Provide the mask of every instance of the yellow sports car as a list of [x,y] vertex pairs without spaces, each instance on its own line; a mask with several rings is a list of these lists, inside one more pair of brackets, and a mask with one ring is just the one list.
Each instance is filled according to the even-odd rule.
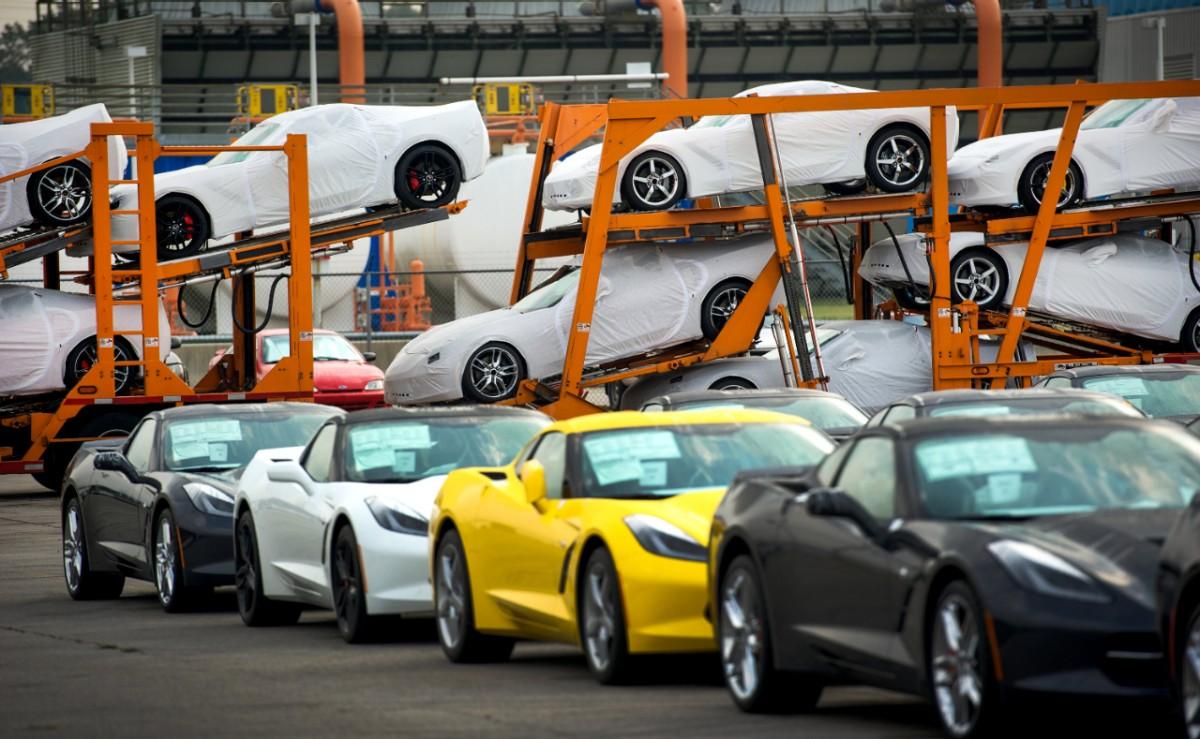
[[592,673],[603,683],[620,682],[629,672],[632,654],[715,651],[712,625],[705,620],[707,543],[714,510],[736,473],[748,469],[813,465],[834,449],[833,441],[801,419],[765,411],[718,409],[708,411],[598,414],[551,424],[530,442],[513,463],[505,467],[464,469],[450,473],[436,501],[431,522],[431,561],[439,642],[452,662],[506,660],[518,638],[581,644]]

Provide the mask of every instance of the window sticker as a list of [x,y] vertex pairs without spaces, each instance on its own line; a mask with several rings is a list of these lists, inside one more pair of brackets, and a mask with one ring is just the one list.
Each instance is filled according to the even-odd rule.
[[657,488],[665,487],[667,479],[667,461],[643,461],[640,463],[641,473],[639,477],[639,483],[642,487]]
[[394,463],[394,457],[392,451],[383,447],[377,446],[370,449],[363,449],[355,448],[353,456],[355,467],[360,470],[364,470],[391,467]]
[[207,457],[209,453],[209,444],[202,440],[193,440],[180,443],[176,442],[171,445],[171,457],[177,460],[193,459]]
[[416,467],[416,452],[409,450],[401,450],[399,449],[394,451],[394,455],[392,465],[393,470],[400,473],[411,473],[415,471]]
[[969,440],[952,440],[921,443],[916,450],[916,457],[927,481],[932,482],[944,479],[964,476],[999,473],[1016,473],[1036,471],[1037,467],[1027,441],[1023,438],[996,435]]
[[976,417],[1009,415],[1012,411],[1009,407],[998,404],[985,404],[983,405],[952,405],[942,408],[934,408],[930,415],[935,417],[952,416],[967,416]]
[[207,455],[212,462],[226,462],[228,459],[228,445],[223,442],[210,442],[207,446]]
[[400,449],[428,449],[433,446],[429,426],[420,424],[388,425],[379,424],[352,430],[351,435],[352,443],[356,454],[360,452],[380,448],[389,450]]
[[585,438],[583,445],[599,484],[604,485],[643,478],[643,461],[677,459],[682,455],[671,431],[648,430],[616,434],[607,434],[592,438]]
[[977,502],[987,506],[994,506],[1011,505],[1020,499],[1022,480],[1021,473],[1005,473],[989,475],[987,485],[976,493]]
[[1114,394],[1127,398],[1149,395],[1145,380],[1137,377],[1118,377],[1100,378],[1083,383],[1086,389]]
[[[170,424],[168,430],[172,447],[190,442],[225,442],[242,440],[241,422],[234,419],[211,419],[209,420],[177,422]],[[202,453],[194,456],[206,456]]]

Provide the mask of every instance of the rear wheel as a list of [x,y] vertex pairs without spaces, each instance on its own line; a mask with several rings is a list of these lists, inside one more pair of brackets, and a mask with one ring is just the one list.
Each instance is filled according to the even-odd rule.
[[593,675],[601,684],[620,684],[630,677],[632,657],[629,652],[622,597],[615,565],[608,550],[602,547],[593,551],[586,563],[578,597],[579,625],[587,664]]
[[[1023,172],[1018,184],[1018,200],[1028,213],[1036,214],[1040,208],[1048,178],[1056,155],[1052,152],[1036,156]],[[1082,173],[1073,160],[1069,165],[1065,181],[1057,205],[1058,209],[1068,208],[1082,200],[1083,184]]]
[[457,530],[449,530],[439,542],[435,554],[433,586],[438,639],[443,652],[452,662],[463,663],[496,662],[508,660],[515,643],[513,639],[482,634],[475,627],[469,572],[461,538]]
[[675,158],[665,153],[651,151],[640,154],[631,161],[624,174],[621,185],[621,195],[623,204],[635,211],[646,211],[665,210],[671,208],[686,196],[686,179],[681,166]]
[[718,283],[707,295],[701,305],[701,328],[704,338],[710,341],[714,341],[724,326],[732,316],[751,288],[752,283],[742,278],[731,278]]
[[906,192],[916,189],[928,178],[930,155],[929,142],[924,134],[910,125],[889,125],[877,133],[867,145],[865,167],[868,179],[882,191],[892,193]]
[[442,207],[454,201],[461,185],[462,171],[456,158],[449,150],[434,144],[424,143],[412,147],[398,160],[394,177],[394,192],[399,202],[411,210]]
[[731,390],[756,389],[756,386],[751,382],[739,377],[725,377],[716,381],[709,386],[708,390]]
[[1200,309],[1195,309],[1188,317],[1185,322],[1181,331],[1180,342],[1181,350],[1185,352],[1200,352]]
[[1200,739],[1200,608],[1193,607],[1190,613],[1185,616],[1186,630],[1175,640],[1179,650],[1175,656],[1176,674],[1176,694],[1187,737],[1191,739]]
[[62,525],[62,549],[64,564],[64,575],[68,593],[73,600],[110,599],[118,597],[123,589],[125,578],[118,573],[94,572],[90,570],[86,542],[86,536],[82,514],[78,499],[72,495],[67,501],[63,514]]
[[[67,357],[64,373],[64,384],[69,389],[74,387],[98,361],[97,337],[91,336],[73,348]],[[133,349],[123,337],[115,337],[113,344],[113,362],[133,361],[137,358]],[[115,366],[113,372],[116,394],[121,394],[129,387],[133,374],[132,366]]]
[[827,183],[822,186],[825,191],[830,195],[835,196],[850,196],[863,193],[867,187],[867,182],[865,178],[858,179],[837,183]]
[[339,631],[346,643],[360,643],[372,640],[376,635],[375,622],[367,613],[364,580],[361,572],[356,538],[350,525],[344,525],[338,532],[335,541],[333,555],[333,587],[335,611]]
[[27,180],[26,191],[30,212],[36,221],[50,227],[62,227],[85,221],[91,214],[93,200],[92,193],[91,170],[85,163],[75,160],[70,160],[35,173]]
[[927,668],[939,717],[946,733],[957,739],[972,739],[990,735],[994,728],[997,698],[991,675],[990,657],[987,649],[981,609],[972,590],[962,581],[951,582],[939,595],[934,613],[927,658]]
[[157,256],[159,262],[176,259],[181,259],[193,256],[203,249],[212,234],[209,220],[202,207],[195,201],[186,197],[175,195],[167,195],[156,202]]
[[247,509],[239,515],[235,529],[234,546],[235,584],[239,614],[246,625],[254,627],[294,624],[299,620],[301,609],[295,604],[272,600],[262,593],[263,580],[255,527],[251,513]]

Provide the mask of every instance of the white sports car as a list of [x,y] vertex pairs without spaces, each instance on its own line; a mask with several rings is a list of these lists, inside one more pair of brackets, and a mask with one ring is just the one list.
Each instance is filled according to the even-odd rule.
[[[438,207],[454,201],[461,183],[480,176],[489,153],[489,139],[478,109],[472,101],[465,101],[438,106],[365,106],[345,104],[322,105],[283,113],[263,121],[234,143],[243,146],[283,145],[288,134],[307,134],[310,208],[312,217],[397,202],[411,209]],[[204,164],[155,175],[158,259],[182,258],[197,253],[209,239],[287,222],[289,217],[289,183],[285,156],[279,152],[224,152]],[[136,215],[117,215],[112,217],[114,241],[138,239]],[[136,194],[134,185],[114,187],[114,209],[134,209]],[[136,251],[136,245],[122,251]]]
[[[903,192],[918,189],[927,178],[929,167],[929,110],[921,108],[781,113],[772,115],[784,181],[790,186],[822,184],[835,195],[861,192],[869,183],[886,192]],[[764,186],[749,115],[705,116],[687,128],[658,131],[621,161],[613,200],[632,210],[658,210],[670,208],[683,199],[758,190]],[[569,210],[591,208],[602,145],[594,145],[576,152],[555,164],[544,182],[543,203],[547,209]],[[825,81],[799,81],[766,85],[745,90],[736,96],[791,96],[874,92]],[[952,107],[947,110],[947,157],[955,150],[958,134],[957,112]]]
[[[1127,233],[1084,240],[1045,250],[1028,308],[1032,311],[1063,320],[1079,322],[1154,339],[1178,342],[1184,352],[1200,352],[1200,292],[1190,279],[1188,255],[1161,241]],[[973,300],[984,310],[1010,305],[1025,258],[1027,245],[1023,243],[986,247],[980,233],[958,232],[951,235],[951,288],[953,301]],[[895,291],[899,303],[910,307],[927,296],[929,280],[923,235],[907,234],[897,237],[904,263],[900,260],[895,243],[888,238],[874,243],[865,253],[858,273],[872,284]],[[913,281],[906,277],[905,264]]]
[[[0,283],[0,344],[4,370],[0,374],[0,396],[23,395],[60,391],[74,386],[90,369],[97,359],[95,300],[88,294],[62,292],[24,285]],[[128,361],[141,357],[141,308],[137,305],[115,305],[114,310],[114,358],[118,361]],[[159,311],[159,350],[161,358],[166,359],[171,350],[170,324],[160,304]],[[114,372],[118,394],[127,388],[135,374],[130,367],[118,367]]]
[[[1186,188],[1200,183],[1200,96],[1196,98],[1113,100],[1098,107],[1083,120],[1073,150],[1071,166],[1059,198],[1059,208],[1120,193],[1134,193],[1166,188]],[[972,143],[955,152],[948,165],[950,201],[967,206],[1021,206],[1031,213],[1037,213],[1062,130],[1055,129],[997,136]]]
[[441,409],[377,409],[336,416],[322,425],[306,447],[259,451],[241,476],[235,498],[235,577],[239,610],[247,626],[295,623],[303,604],[335,611],[339,630],[347,642],[363,641],[379,635],[379,616],[432,617],[432,592],[428,577],[428,527],[434,500],[447,474],[461,467],[491,467],[507,463],[550,420],[543,414],[526,409],[457,407]]
[[[899,398],[931,389],[932,381],[930,333],[928,327],[903,321],[885,320],[839,320],[820,323],[817,330],[825,371],[829,377],[828,390],[842,396],[869,414]],[[651,398],[697,390],[773,388],[786,386],[777,349],[764,355],[726,358],[671,373],[652,375],[634,382],[623,392],[620,402],[621,409],[639,409]],[[1034,358],[1033,347],[1024,342],[1018,346],[1017,361]],[[994,356],[998,342],[984,342],[980,347],[985,359]]]
[[[713,340],[775,250],[770,236],[760,234],[735,240],[692,244],[686,250],[669,245],[635,244],[607,250],[598,287],[586,358],[589,366],[669,347],[704,337]],[[561,372],[573,313],[579,273],[575,266],[567,266],[511,307],[464,318],[429,329],[408,344],[395,356],[385,375],[385,398],[391,405],[453,401],[464,397],[477,402],[492,402],[513,396],[522,378],[540,379]],[[782,301],[782,289],[777,289],[773,305]]]
[[[27,176],[0,184],[0,232],[36,223],[51,227],[60,227],[82,222],[90,216],[93,201],[90,163],[85,159],[70,160]],[[49,118],[0,126],[0,175],[16,172],[86,148],[91,142],[91,123],[112,121],[103,104],[94,104]],[[120,178],[127,165],[127,151],[122,137],[108,137],[109,178]]]

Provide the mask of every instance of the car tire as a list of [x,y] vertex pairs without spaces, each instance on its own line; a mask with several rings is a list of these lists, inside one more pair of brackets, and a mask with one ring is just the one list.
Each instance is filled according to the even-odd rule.
[[1175,636],[1174,642],[1175,648],[1174,660],[1175,672],[1173,688],[1174,692],[1174,700],[1183,730],[1179,735],[1190,738],[1200,735],[1200,673],[1193,661],[1188,658],[1189,651],[1200,650],[1200,606],[1194,603],[1179,621],[1184,626]]
[[577,609],[581,643],[589,670],[599,683],[607,685],[623,684],[629,682],[635,661],[629,652],[626,620],[618,573],[609,550],[602,546],[592,551],[583,567],[577,593]]
[[377,635],[376,620],[369,616],[366,607],[366,596],[357,540],[351,526],[347,524],[339,528],[335,535],[331,561],[331,579],[337,627],[346,643],[363,643],[373,641]]
[[521,381],[526,375],[526,366],[524,360],[516,349],[507,344],[499,342],[490,342],[478,348],[469,356],[463,371],[461,386],[464,397],[472,401],[482,403],[492,403],[510,398],[516,395]]
[[458,530],[450,529],[437,543],[433,572],[433,583],[436,629],[440,646],[448,659],[456,663],[478,663],[507,661],[515,645],[514,639],[483,634],[476,630],[475,625],[470,577],[464,548]]
[[46,226],[60,228],[80,223],[90,218],[93,202],[92,193],[91,170],[87,164],[77,160],[70,160],[29,175],[26,185],[26,193],[30,213],[36,222]]
[[430,143],[421,143],[412,147],[399,158],[394,173],[394,192],[398,201],[407,209],[416,210],[442,207],[451,203],[456,199],[462,182],[462,169],[455,155],[443,146]]
[[167,613],[178,613],[190,610],[201,600],[203,589],[187,586],[183,566],[182,543],[179,539],[179,530],[176,525],[170,508],[164,507],[155,519],[151,543],[151,559],[154,572],[154,583],[160,604]]
[[[73,388],[87,373],[98,360],[97,337],[93,335],[79,343],[68,353],[64,369],[63,381],[68,390]],[[114,370],[114,384],[117,395],[123,394],[129,387],[136,370],[130,366],[116,366]],[[114,337],[113,348],[114,362],[137,360],[137,356],[129,342],[123,337]]]
[[91,571],[87,549],[86,530],[79,500],[74,494],[67,497],[62,516],[62,550],[64,562],[64,577],[68,593],[73,600],[83,600],[115,599],[121,595],[125,582],[124,576],[118,573],[98,572]]
[[[1001,710],[999,689],[994,680],[982,609],[974,592],[965,581],[955,580],[938,592],[932,613],[926,652],[926,668],[934,705],[944,732],[954,739],[978,739],[995,735]],[[974,690],[978,699],[978,705],[971,705],[972,699],[963,692]],[[961,704],[954,699],[956,695],[963,699]]]
[[620,191],[622,204],[633,211],[656,211],[670,209],[687,195],[687,181],[686,176],[678,160],[667,154],[655,151],[647,151],[637,156],[628,165],[621,180]]
[[984,247],[968,249],[961,252],[952,260],[950,269],[951,281],[952,301],[956,304],[971,300],[975,302],[980,310],[994,310],[1000,308],[1006,295],[1009,281],[1007,266],[1002,257],[992,249]]
[[822,186],[825,191],[828,195],[837,197],[858,195],[864,193],[867,188],[867,182],[866,177],[837,183],[827,183]]
[[1191,353],[1200,352],[1200,307],[1191,313],[1185,321],[1181,333],[1179,343],[1181,351]]
[[[1051,152],[1034,157],[1022,172],[1018,184],[1018,201],[1027,213],[1036,215],[1040,208],[1045,180],[1054,161],[1055,153]],[[1060,195],[1058,211],[1070,207],[1082,200],[1083,188],[1083,177],[1079,167],[1072,159],[1070,163],[1064,188],[1065,195]]]
[[929,177],[930,159],[930,144],[925,134],[918,129],[906,124],[895,124],[884,127],[872,137],[866,149],[865,170],[867,179],[881,191],[889,193],[899,193],[913,191],[922,186]]
[[747,389],[752,390],[758,388],[753,383],[740,377],[731,376],[719,379],[711,384],[708,388],[710,390],[743,390]]
[[252,627],[290,625],[298,622],[302,608],[296,604],[273,600],[264,595],[262,589],[263,579],[261,561],[257,544],[257,536],[252,514],[245,509],[237,518],[234,535],[234,557],[236,597],[240,616],[245,624]]
[[161,262],[191,257],[203,250],[211,235],[211,226],[209,218],[201,204],[189,197],[178,195],[167,195],[156,201],[156,249],[157,259]]
[[895,288],[891,291],[897,304],[902,308],[906,310],[922,312],[928,310],[929,306],[929,299],[920,295],[910,287],[905,287],[901,288]]
[[702,302],[700,315],[702,336],[709,341],[714,341],[724,326],[750,290],[752,283],[748,280],[741,278],[730,278],[720,282],[711,289]]
[[823,690],[823,684],[804,675],[778,670],[774,665],[768,614],[761,579],[753,560],[746,554],[734,558],[724,570],[718,580],[716,626],[719,654],[726,686],[736,706],[748,713],[793,713],[810,711],[816,707]]

